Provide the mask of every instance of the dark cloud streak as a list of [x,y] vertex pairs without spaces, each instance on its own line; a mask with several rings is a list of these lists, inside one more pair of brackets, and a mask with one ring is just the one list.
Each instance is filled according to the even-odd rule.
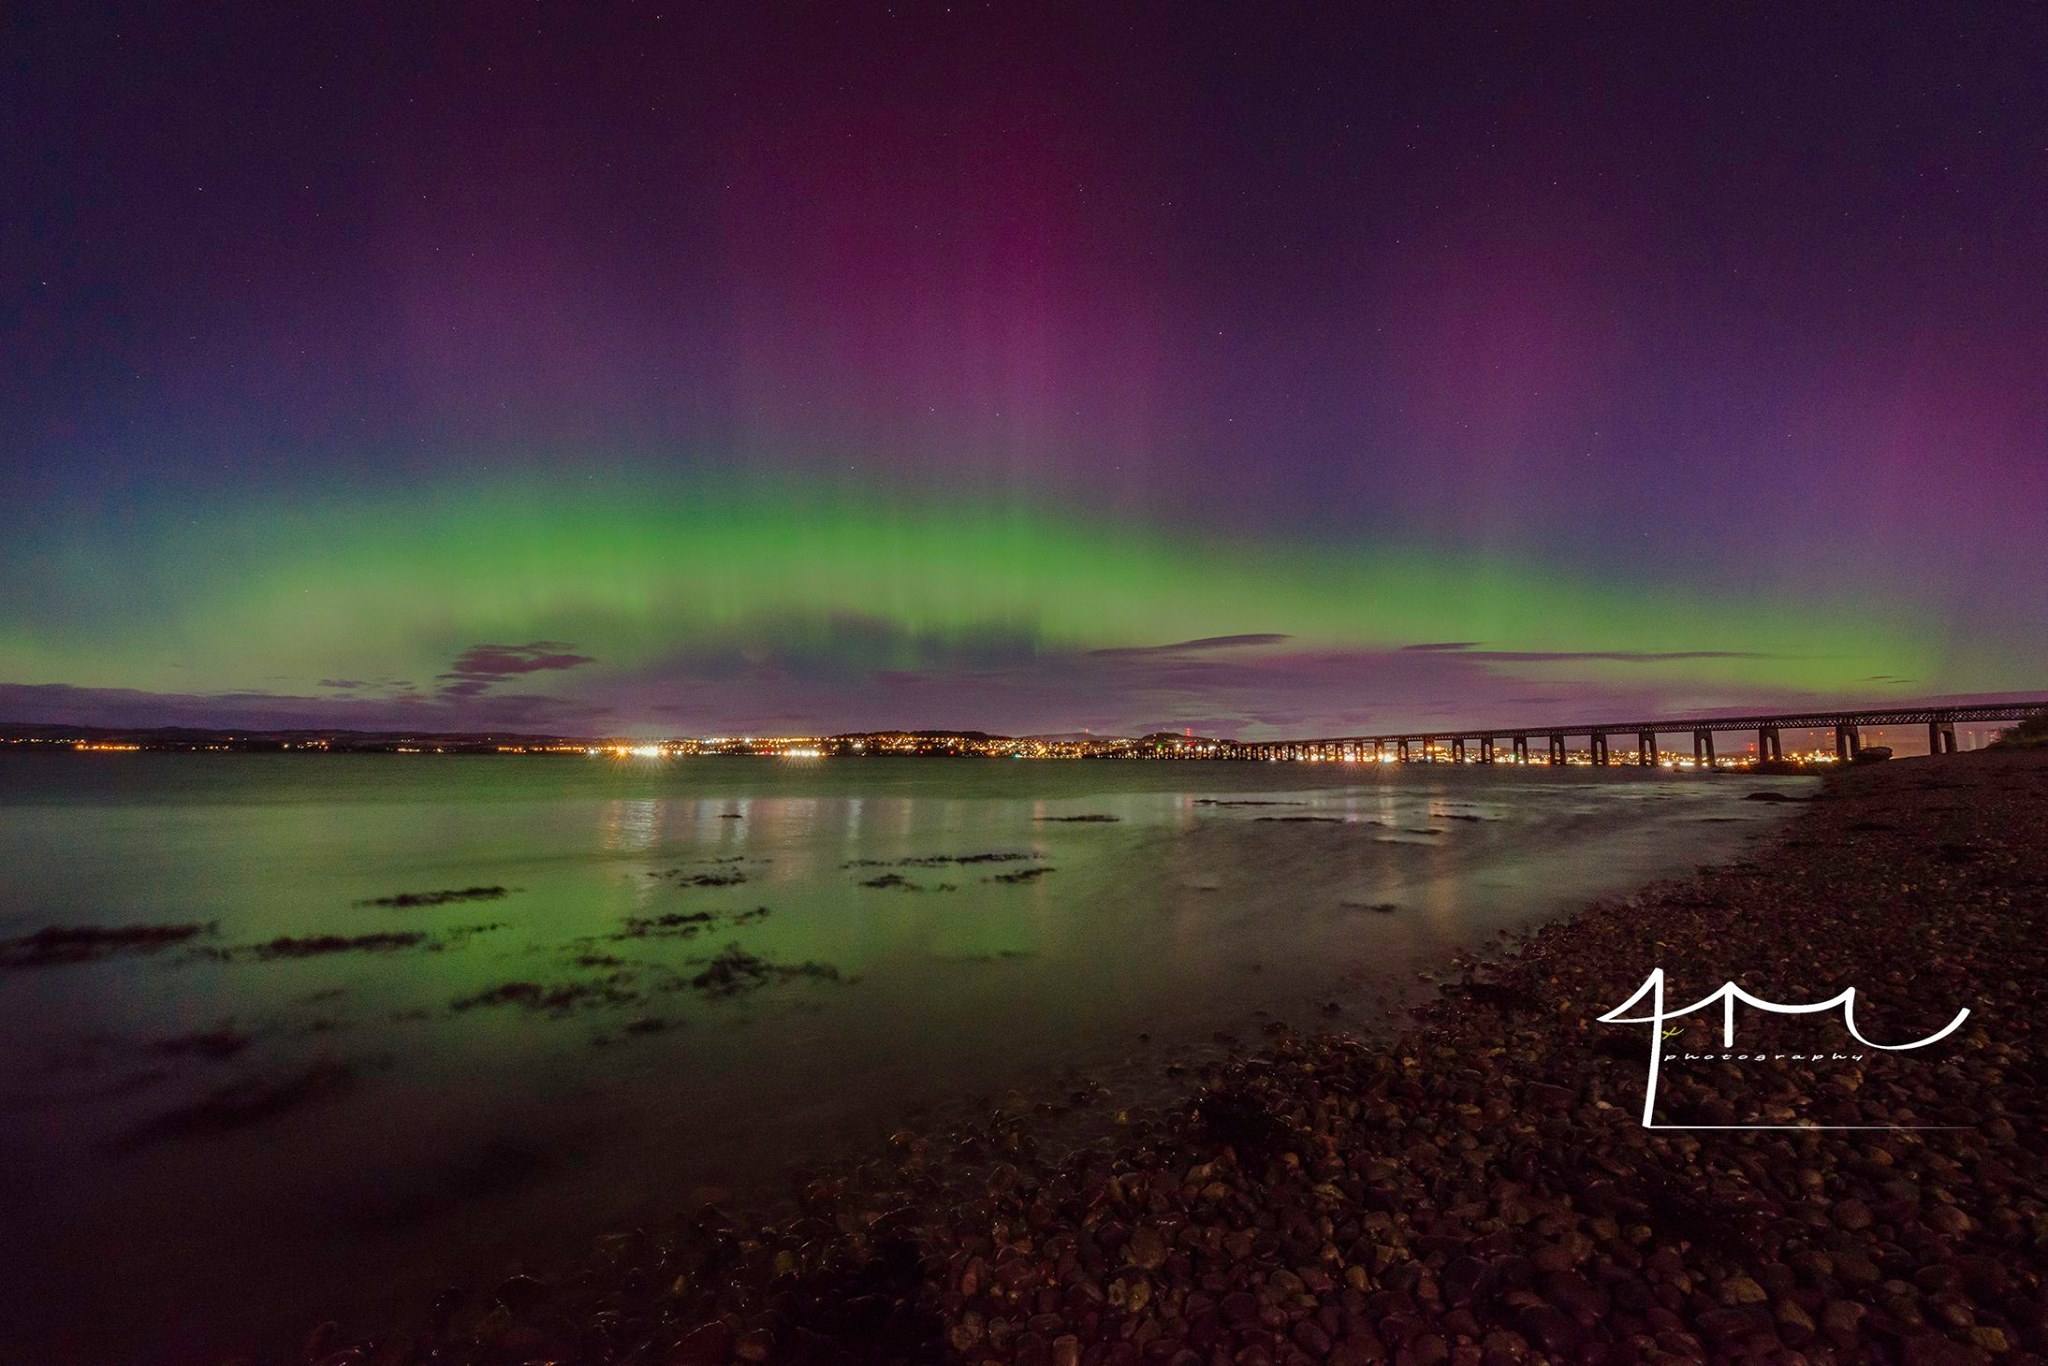
[[445,700],[476,698],[508,679],[538,672],[568,670],[596,662],[593,656],[572,653],[573,646],[563,642],[537,641],[522,645],[479,644],[472,647],[456,658],[450,671],[439,675],[439,696]]

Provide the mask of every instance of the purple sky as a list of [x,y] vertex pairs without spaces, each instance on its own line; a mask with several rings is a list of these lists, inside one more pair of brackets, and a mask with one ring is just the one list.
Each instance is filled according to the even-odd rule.
[[[943,724],[1023,731],[1189,724],[1248,734],[1406,727],[1451,717],[2033,691],[2048,685],[2048,382],[2048,13],[2037,6],[1669,6],[1633,11],[1464,7],[772,5],[563,7],[54,6],[13,20],[0,261],[8,314],[0,405],[0,719],[427,719],[451,728],[523,717],[626,731]],[[877,526],[877,503],[988,527],[1003,575],[927,531]],[[691,546],[764,511],[788,515],[727,558],[746,582],[711,593]],[[477,507],[560,507],[563,525],[480,544]],[[1277,639],[1163,658],[1118,652],[1240,634]],[[604,511],[638,489],[624,567]],[[1670,602],[1654,633],[1616,605]],[[1356,574],[1355,613],[1321,585]],[[1786,615],[1806,611],[1811,648],[1787,639]]]

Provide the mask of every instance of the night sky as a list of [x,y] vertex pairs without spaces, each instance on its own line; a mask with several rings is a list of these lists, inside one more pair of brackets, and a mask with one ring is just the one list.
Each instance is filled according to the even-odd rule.
[[732,735],[903,726],[1290,735],[2044,691],[2048,660],[2048,10],[2037,5],[1451,6],[1126,5],[524,5],[24,5],[7,20],[0,347],[0,720]]

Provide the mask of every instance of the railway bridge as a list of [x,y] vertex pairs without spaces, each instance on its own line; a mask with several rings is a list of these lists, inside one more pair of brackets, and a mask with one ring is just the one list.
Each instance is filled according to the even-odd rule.
[[[1952,753],[1956,749],[1955,726],[1960,722],[2021,721],[2048,713],[2048,698],[2024,702],[1878,709],[1852,709],[1735,716],[1684,717],[1599,724],[1438,730],[1395,734],[1274,741],[1224,742],[1213,757],[1252,760],[1313,760],[1387,762],[1566,763],[1568,738],[1584,736],[1593,765],[1609,764],[1613,736],[1628,737],[1636,746],[1636,762],[1646,767],[1657,763],[1659,735],[1691,735],[1695,763],[1703,768],[1716,765],[1715,736],[1755,732],[1758,761],[1783,759],[1781,733],[1788,730],[1832,730],[1838,758],[1851,761],[1862,751],[1862,729],[1925,724],[1930,753]],[[1531,759],[1531,739],[1542,745],[1541,759]]]

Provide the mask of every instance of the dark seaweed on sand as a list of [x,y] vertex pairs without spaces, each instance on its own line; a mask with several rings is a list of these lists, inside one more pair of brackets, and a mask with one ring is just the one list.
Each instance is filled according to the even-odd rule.
[[224,1060],[240,1054],[255,1041],[254,1036],[236,1030],[227,1024],[217,1028],[163,1039],[151,1046],[153,1051],[173,1056],[190,1056],[213,1060]]
[[459,998],[451,1003],[452,1010],[463,1012],[482,1007],[517,1006],[527,1010],[560,1014],[575,1008],[591,1006],[637,1004],[644,998],[627,988],[628,974],[615,973],[596,982],[559,984],[550,986],[525,981],[505,983],[469,997]]
[[244,952],[262,962],[283,958],[302,958],[354,951],[387,952],[416,947],[425,942],[427,936],[417,932],[386,932],[355,936],[324,935],[300,937],[280,937],[266,943],[249,946]]
[[745,883],[749,878],[745,872],[734,870],[719,872],[692,872],[682,869],[674,869],[664,872],[658,872],[649,875],[667,880],[678,886],[715,887],[733,886]]
[[964,855],[910,857],[892,860],[870,859],[853,860],[841,865],[843,869],[905,867],[933,867],[1027,861],[1042,857],[1035,853],[1003,852],[987,852]]
[[111,1143],[111,1150],[123,1152],[164,1141],[224,1133],[258,1124],[310,1103],[335,1096],[355,1081],[355,1069],[343,1063],[324,1061],[313,1064],[303,1071],[279,1080],[247,1079],[218,1089],[198,1102],[170,1110]]
[[88,963],[123,954],[150,954],[214,931],[214,924],[186,923],[119,927],[47,927],[22,938],[0,941],[0,969]]
[[793,965],[778,964],[749,953],[734,942],[715,956],[703,970],[687,980],[687,985],[713,996],[728,997],[757,989],[772,982],[803,977],[821,980],[840,980],[839,970],[831,965],[809,962]]
[[446,889],[424,892],[407,892],[363,901],[356,904],[363,906],[396,907],[430,907],[468,901],[500,899],[509,894],[507,887],[497,885],[485,886],[479,885],[458,889]]
[[1057,870],[1050,867],[1035,867],[991,876],[987,881],[1004,884],[1020,884],[1032,882]]
[[626,917],[625,930],[611,938],[618,939],[654,937],[692,937],[717,919],[713,912],[694,912],[690,913],[668,913],[651,917]]

